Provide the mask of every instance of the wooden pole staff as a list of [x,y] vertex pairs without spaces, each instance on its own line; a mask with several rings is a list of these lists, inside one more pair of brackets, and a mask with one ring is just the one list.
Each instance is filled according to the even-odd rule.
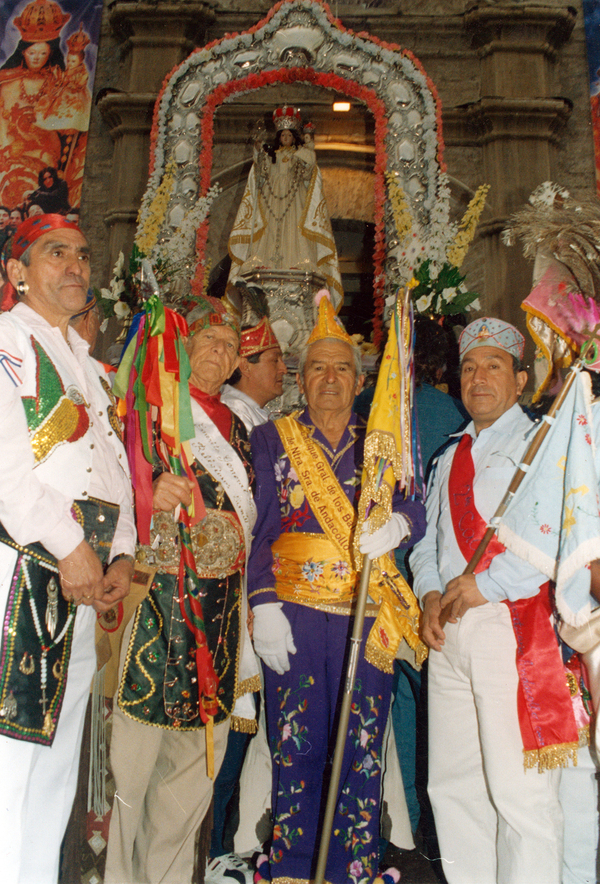
[[323,884],[335,811],[337,803],[342,762],[348,731],[349,718],[356,672],[360,653],[368,594],[368,590],[372,561],[365,556],[359,586],[347,669],[331,771],[326,806],[324,814],[314,884]]

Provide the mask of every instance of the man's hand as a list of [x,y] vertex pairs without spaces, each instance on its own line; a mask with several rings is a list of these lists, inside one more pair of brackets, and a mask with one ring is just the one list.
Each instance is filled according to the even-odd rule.
[[445,635],[440,624],[440,619],[442,594],[436,590],[426,594],[421,601],[422,612],[421,625],[421,636],[423,641],[432,649],[439,651],[441,650],[445,640]]
[[94,596],[93,606],[97,613],[103,613],[111,608],[128,595],[134,571],[134,562],[127,559],[120,559],[110,564],[104,577],[96,589]]
[[99,558],[87,541],[83,540],[68,556],[58,561],[59,575],[63,595],[66,600],[72,601],[77,605],[82,603],[87,605],[94,604],[97,590],[103,579],[103,569]]
[[289,658],[289,653],[295,654],[296,650],[289,621],[281,609],[282,605],[279,601],[256,606],[253,610],[254,615],[253,638],[255,652],[262,659],[264,663],[281,676],[290,669]]
[[177,476],[168,472],[163,472],[153,483],[153,509],[168,512],[172,512],[179,504],[187,507],[191,504],[194,485],[193,481],[183,476]]
[[408,522],[404,516],[398,513],[392,513],[387,523],[370,535],[366,523],[360,536],[359,547],[360,552],[372,560],[395,549],[410,532]]
[[441,603],[442,611],[447,621],[454,622],[463,617],[469,608],[483,605],[488,602],[478,589],[475,574],[464,574],[450,580],[447,585]]

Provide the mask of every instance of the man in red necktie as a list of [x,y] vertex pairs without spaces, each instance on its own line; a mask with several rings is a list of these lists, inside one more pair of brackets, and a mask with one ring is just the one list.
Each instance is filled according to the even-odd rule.
[[559,770],[578,738],[560,655],[551,624],[551,605],[545,576],[507,550],[494,537],[473,575],[463,573],[499,504],[524,453],[532,423],[517,403],[528,378],[521,365],[525,340],[518,330],[502,320],[482,317],[465,328],[460,339],[462,401],[472,419],[457,445],[450,446],[438,460],[427,499],[427,533],[411,554],[415,590],[423,609],[422,635],[431,649],[429,668],[429,787],[446,879],[452,884],[558,884],[562,875],[562,814],[558,798]]

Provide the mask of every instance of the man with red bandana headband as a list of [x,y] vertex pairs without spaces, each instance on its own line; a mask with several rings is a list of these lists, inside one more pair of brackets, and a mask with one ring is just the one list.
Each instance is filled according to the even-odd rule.
[[25,221],[16,230],[5,266],[10,285],[17,293],[18,303],[0,316],[0,601],[3,612],[0,663],[0,774],[4,795],[0,807],[0,851],[3,858],[3,880],[31,884],[57,880],[60,848],[75,792],[84,713],[96,664],[94,638],[96,612],[107,611],[129,592],[135,539],[129,473],[109,383],[101,366],[89,356],[88,344],[69,326],[70,318],[84,307],[89,284],[89,249],[81,229],[60,215],[42,215]]

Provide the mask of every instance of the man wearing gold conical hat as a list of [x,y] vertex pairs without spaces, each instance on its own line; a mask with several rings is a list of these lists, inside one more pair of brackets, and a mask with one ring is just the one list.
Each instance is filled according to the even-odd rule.
[[[365,424],[352,410],[354,398],[364,385],[359,352],[337,319],[328,297],[319,302],[318,321],[301,356],[297,382],[308,403],[304,410],[257,428],[251,438],[256,480],[257,523],[249,564],[249,599],[254,613],[254,647],[264,664],[267,727],[273,763],[272,803],[274,830],[270,854],[258,868],[258,873],[274,882],[307,881],[313,876],[319,839],[319,820],[327,792],[328,751],[335,727],[335,713],[352,622],[350,616],[356,595],[358,575],[352,550],[363,456]],[[337,807],[325,879],[334,883],[372,881],[378,871],[379,816],[382,741],[390,699],[393,657],[400,638],[380,616],[389,574],[396,570],[388,559],[373,564],[377,577],[370,583],[370,597],[364,635],[365,654],[359,662],[348,737],[340,783],[341,799]],[[369,537],[361,537],[360,551],[370,558],[380,557],[397,547],[412,545],[424,533],[424,512],[420,502],[402,500],[395,496],[392,519]]]

